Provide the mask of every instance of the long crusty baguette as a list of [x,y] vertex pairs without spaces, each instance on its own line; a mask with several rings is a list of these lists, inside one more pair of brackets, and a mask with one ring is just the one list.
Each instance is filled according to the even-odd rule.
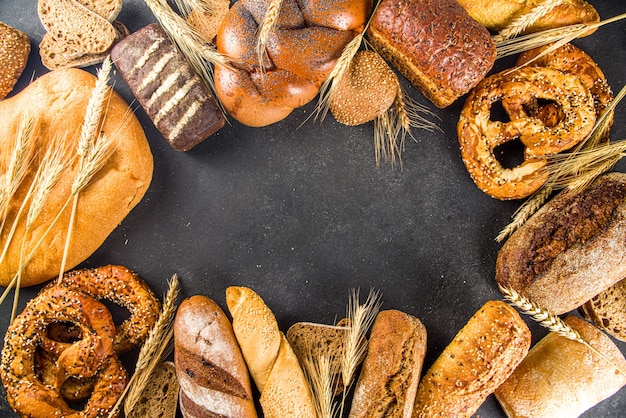
[[580,194],[560,194],[547,203],[510,237],[499,251],[496,263],[496,280],[501,286],[513,289],[557,315],[576,309],[602,291],[626,277],[626,173],[609,173],[600,177]]
[[310,388],[297,358],[285,336],[280,330],[273,314],[258,294],[247,287],[232,287],[226,289],[226,302],[233,319],[233,329],[251,375],[260,393],[260,403],[265,417],[270,418],[296,417],[309,418],[315,416],[315,409]]
[[220,307],[207,296],[195,295],[183,301],[177,311],[174,326],[175,358],[176,371],[180,384],[180,407],[184,418],[197,418],[211,416],[238,418],[253,418],[257,416],[254,404],[248,372],[230,322]]
[[403,312],[395,310],[385,310],[378,313],[372,328],[367,353],[356,386],[350,411],[349,418],[411,418],[426,349],[426,329],[419,319]]
[[582,339],[591,345],[593,350],[579,342],[568,339],[555,333],[550,333],[534,346],[523,361],[505,382],[495,391],[495,395],[509,418],[531,417],[536,418],[575,418],[601,401],[611,396],[626,384],[626,360],[618,348],[607,335],[589,323],[575,316],[569,316],[564,321],[581,335]]
[[[35,251],[22,274],[22,286],[43,283],[59,273],[71,216],[70,210],[61,211],[70,194],[70,190],[78,171],[77,145],[87,106],[97,79],[88,72],[78,69],[54,70],[42,76],[14,96],[0,102],[0,149],[5,156],[14,144],[20,121],[28,114],[32,115],[37,126],[32,145],[40,157],[29,164],[26,179],[22,183],[10,203],[5,225],[0,236],[0,246],[5,247],[16,219],[15,233],[0,264],[0,286],[9,284],[19,269],[24,239],[24,257]],[[108,87],[100,130],[111,140],[113,153],[79,195],[65,269],[71,269],[91,255],[139,202],[149,187],[153,171],[153,157],[142,126],[123,98]],[[68,169],[64,170],[57,183],[51,190],[39,216],[32,223],[29,229],[25,226],[31,200],[27,200],[21,215],[17,216],[45,150],[52,146],[54,137],[64,139],[68,146],[66,151],[69,157],[74,157]],[[5,174],[6,166],[4,157],[0,163],[0,174]],[[46,231],[60,212],[61,216],[46,235]]]
[[473,315],[433,364],[420,382],[413,412],[413,418],[438,417],[471,417],[484,401],[513,371],[528,352],[531,340],[530,330],[515,309],[501,301],[489,301]]

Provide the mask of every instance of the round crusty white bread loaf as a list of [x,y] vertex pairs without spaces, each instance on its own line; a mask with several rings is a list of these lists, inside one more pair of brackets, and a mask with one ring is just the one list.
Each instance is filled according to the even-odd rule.
[[594,348],[551,332],[535,345],[507,380],[495,390],[495,395],[509,418],[531,417],[536,418],[575,418],[601,401],[611,396],[626,384],[626,360],[620,350],[607,335],[591,324],[576,316],[569,316],[564,320],[569,326],[579,333],[583,340]]
[[256,418],[256,412],[252,395],[250,379],[246,365],[229,320],[221,308],[211,299],[202,295],[195,295],[184,300],[179,307],[176,316],[174,326],[175,361],[176,371],[180,384],[180,408],[184,418],[197,418],[214,416],[225,417]]
[[[59,274],[70,219],[71,205],[61,210],[69,195],[80,162],[75,158],[68,169],[64,171],[48,196],[41,213],[27,230],[25,219],[31,200],[27,200],[21,216],[15,220],[42,156],[55,137],[62,137],[69,147],[66,152],[75,154],[88,102],[96,82],[96,77],[81,69],[54,70],[42,76],[16,95],[0,102],[0,147],[2,154],[0,161],[0,177],[4,177],[7,167],[7,159],[16,137],[20,122],[29,111],[36,123],[32,144],[34,157],[27,170],[26,177],[9,203],[5,226],[0,235],[0,245],[4,249],[14,223],[15,231],[0,266],[0,285],[7,286],[19,270],[22,238],[25,239],[25,254],[29,254],[37,247],[22,273],[21,286],[27,286],[41,283]],[[109,88],[105,102],[104,115],[101,121],[101,130],[112,142],[113,151],[103,166],[79,194],[66,265],[68,270],[83,261],[95,251],[143,197],[152,179],[153,157],[142,126],[124,99]],[[46,235],[46,230],[61,211],[60,217]],[[41,245],[35,247],[41,238]]]

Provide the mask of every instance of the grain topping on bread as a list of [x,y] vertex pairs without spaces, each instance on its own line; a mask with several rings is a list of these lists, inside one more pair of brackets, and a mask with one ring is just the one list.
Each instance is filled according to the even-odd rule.
[[29,37],[22,31],[0,22],[0,100],[7,96],[13,89],[23,71],[27,64],[31,48]]

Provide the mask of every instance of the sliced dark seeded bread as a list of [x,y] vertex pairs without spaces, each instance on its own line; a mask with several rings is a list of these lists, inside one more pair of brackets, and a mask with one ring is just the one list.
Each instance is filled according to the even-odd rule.
[[161,362],[154,370],[139,400],[135,405],[133,409],[129,411],[125,411],[126,418],[175,418],[178,401],[179,386],[173,362]]
[[116,38],[116,31],[111,22],[90,10],[75,0],[38,0],[38,12],[41,23],[55,41],[64,43],[73,50],[90,54],[104,53],[111,48]]
[[626,341],[626,279],[621,281],[605,290],[583,305],[580,310],[582,314],[585,318],[594,322],[597,326],[621,341]]

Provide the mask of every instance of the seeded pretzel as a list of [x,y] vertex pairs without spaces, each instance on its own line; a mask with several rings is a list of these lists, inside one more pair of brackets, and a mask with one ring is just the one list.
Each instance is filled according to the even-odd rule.
[[[457,131],[463,160],[473,180],[482,191],[495,198],[503,200],[527,197],[544,184],[548,176],[543,169],[547,164],[547,156],[569,149],[587,136],[593,128],[596,118],[593,97],[579,77],[546,67],[524,67],[512,71],[499,73],[486,78],[471,92],[462,110],[457,127]],[[524,145],[524,160],[518,167],[504,168],[493,151],[498,146],[517,139]],[[529,113],[529,104],[545,101],[557,104],[558,112],[556,120],[549,123]],[[510,121],[492,120],[493,104],[500,101]]]
[[[8,401],[12,408],[22,416],[28,416],[33,418],[59,416],[79,418],[107,416],[121,395],[127,382],[127,374],[115,354],[113,346],[115,328],[111,316],[106,307],[94,299],[81,293],[60,287],[51,287],[45,289],[29,302],[24,310],[10,326],[6,334],[0,367],[0,376],[6,389]],[[67,347],[59,356],[56,363],[56,373],[53,383],[46,385],[38,377],[35,370],[35,355],[50,324],[58,322],[72,323],[81,329],[81,338]],[[69,377],[95,379],[93,391],[83,410],[77,411],[70,407],[60,394],[59,389]]]

